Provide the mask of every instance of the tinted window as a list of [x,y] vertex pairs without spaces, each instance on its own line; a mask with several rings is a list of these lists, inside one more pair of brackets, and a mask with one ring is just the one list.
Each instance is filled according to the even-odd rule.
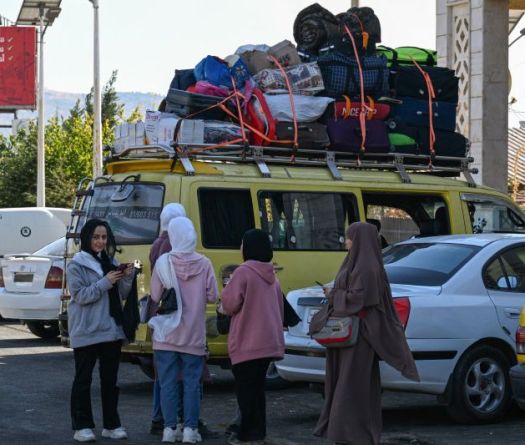
[[490,262],[485,268],[483,278],[487,288],[497,290],[519,292],[525,292],[525,247],[522,246],[511,249],[505,251]]
[[[160,214],[163,205],[164,191],[164,184],[126,182],[125,183],[113,183],[96,186],[93,190],[93,195],[89,203],[87,218],[99,218],[108,222],[115,236],[118,245],[129,244],[151,244],[158,236],[160,221]],[[81,226],[85,221],[85,217],[80,222]]]
[[305,250],[332,251],[344,250],[344,233],[346,225],[358,220],[355,199],[352,194],[267,191],[261,191],[258,195],[261,223],[261,227],[271,235],[274,250]]
[[445,283],[478,251],[479,247],[466,245],[439,243],[419,243],[415,244],[405,244],[397,245],[385,251],[383,257],[386,271],[391,283],[402,284],[437,286]]
[[392,244],[414,237],[419,237],[450,234],[450,225],[448,208],[444,199],[440,196],[417,194],[387,193],[377,193],[363,192],[363,201],[366,211],[366,219],[380,228],[380,232],[387,243]]
[[199,206],[201,218],[202,240],[204,246],[208,248],[224,248],[239,249],[243,235],[246,231],[255,227],[253,213],[253,209],[250,190],[223,189],[216,189],[200,188],[198,192]]
[[462,199],[466,201],[473,233],[502,232],[517,232],[521,233],[525,232],[525,222],[521,213],[517,208],[512,208],[511,204],[499,199],[478,195],[462,194]]

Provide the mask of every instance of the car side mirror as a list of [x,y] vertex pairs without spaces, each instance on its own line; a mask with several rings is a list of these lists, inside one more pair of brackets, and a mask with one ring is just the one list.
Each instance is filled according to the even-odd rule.
[[[497,284],[498,288],[503,289],[508,289],[506,288],[515,289],[518,287],[518,277],[511,275],[507,276],[509,277],[502,276],[498,279]],[[508,278],[508,283],[507,281]]]

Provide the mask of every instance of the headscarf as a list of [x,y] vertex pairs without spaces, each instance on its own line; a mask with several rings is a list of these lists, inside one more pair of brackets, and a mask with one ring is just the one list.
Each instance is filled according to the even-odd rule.
[[[113,263],[113,258],[117,249],[115,239],[109,224],[105,221],[98,219],[91,219],[86,222],[81,230],[80,236],[81,244],[81,250],[91,254],[94,258],[101,266],[104,275],[117,268]],[[110,315],[115,321],[117,325],[123,325],[123,312],[120,298],[117,286],[113,286],[108,290],[109,298],[109,309]],[[92,239],[95,229],[100,226],[106,227],[107,241],[106,248],[98,255],[91,247]]]
[[191,253],[195,252],[196,247],[197,235],[195,229],[191,220],[184,216],[173,218],[169,223],[167,229],[171,247],[171,252],[176,253]]
[[170,203],[165,205],[160,215],[160,228],[161,232],[168,230],[168,225],[171,220],[177,217],[185,217],[186,213],[185,209],[183,205],[178,203]]
[[369,223],[357,222],[350,225],[346,232],[346,237],[352,241],[352,246],[341,266],[334,283],[333,302],[335,309],[344,302],[336,301],[338,292],[343,290],[345,297],[347,292],[353,293],[352,307],[360,309],[369,306],[380,305],[388,283],[384,269],[382,256],[378,241],[378,233],[375,226]]
[[269,235],[265,232],[259,229],[251,229],[244,233],[242,241],[242,253],[244,261],[250,260],[254,260],[262,262],[270,262],[273,257],[273,252]]

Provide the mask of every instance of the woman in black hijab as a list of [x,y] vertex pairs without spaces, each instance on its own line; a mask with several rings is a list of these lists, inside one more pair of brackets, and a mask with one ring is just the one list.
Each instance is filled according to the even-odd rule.
[[121,425],[117,409],[118,395],[117,377],[122,343],[125,339],[123,310],[120,300],[127,298],[133,286],[134,273],[132,264],[119,268],[114,256],[117,249],[113,234],[107,222],[91,218],[83,227],[80,235],[81,249],[73,258],[67,268],[67,280],[71,298],[68,308],[68,321],[70,344],[74,351],[75,367],[75,375],[71,395],[71,411],[74,440],[85,442],[95,440],[90,390],[93,369],[98,359],[99,363],[102,398],[103,424],[102,437],[117,439],[127,438],[127,432]]

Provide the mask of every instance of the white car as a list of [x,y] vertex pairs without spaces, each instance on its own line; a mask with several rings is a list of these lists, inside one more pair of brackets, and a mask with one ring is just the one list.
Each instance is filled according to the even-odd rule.
[[[386,389],[434,394],[447,404],[450,415],[458,421],[469,422],[490,422],[502,417],[511,405],[511,389],[508,369],[516,362],[514,335],[518,326],[521,308],[525,305],[525,235],[495,234],[479,235],[456,235],[411,239],[388,248],[383,253],[385,268],[390,280],[394,301],[421,378],[419,383],[407,380],[384,362],[380,362],[382,386]],[[318,286],[289,292],[287,298],[303,321],[285,333],[286,353],[284,360],[276,363],[279,375],[286,380],[323,383],[325,372],[325,349],[307,336],[309,322],[324,298],[322,289]]]
[[25,322],[32,333],[41,338],[55,338],[59,335],[58,318],[62,285],[63,265],[63,254],[65,246],[65,238],[60,238],[32,254],[25,254],[5,255],[0,261],[0,314],[3,318],[18,319]]

